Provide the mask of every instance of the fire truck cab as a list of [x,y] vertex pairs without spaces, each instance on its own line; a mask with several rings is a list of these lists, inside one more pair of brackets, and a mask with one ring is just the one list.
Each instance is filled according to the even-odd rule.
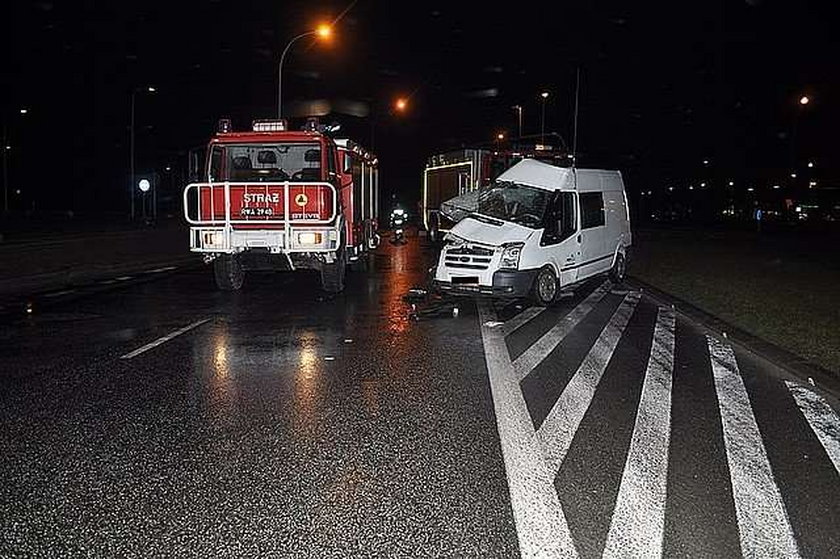
[[334,140],[317,121],[310,120],[302,131],[289,131],[285,120],[255,120],[251,132],[233,132],[229,120],[221,120],[217,132],[208,145],[203,181],[187,185],[183,191],[185,217],[190,226],[190,250],[203,255],[206,263],[212,262],[218,287],[224,290],[237,290],[242,286],[246,271],[315,269],[320,272],[322,289],[336,293],[343,289],[346,267],[352,264],[363,266],[368,255],[378,244],[377,226],[378,206],[378,162],[376,156],[349,140]]

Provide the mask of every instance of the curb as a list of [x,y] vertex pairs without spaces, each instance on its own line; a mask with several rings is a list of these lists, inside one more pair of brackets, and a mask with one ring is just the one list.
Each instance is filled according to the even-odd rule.
[[840,376],[791,352],[731,324],[711,314],[680,298],[663,291],[629,274],[627,280],[643,289],[646,294],[661,303],[674,306],[675,310],[713,333],[725,338],[747,352],[778,367],[807,384],[812,384],[835,398],[840,399]]

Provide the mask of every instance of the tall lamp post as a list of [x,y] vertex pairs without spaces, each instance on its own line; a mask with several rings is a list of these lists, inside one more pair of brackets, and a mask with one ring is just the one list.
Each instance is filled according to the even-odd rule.
[[520,105],[515,105],[511,108],[517,112],[518,126],[518,137],[521,138],[522,136],[523,112],[523,107]]
[[130,179],[129,183],[130,197],[130,217],[132,221],[135,219],[135,194],[134,190],[135,186],[135,114],[136,96],[138,92],[152,93],[156,93],[156,88],[151,86],[145,87],[137,87],[133,88],[131,93],[130,114]]
[[325,40],[329,40],[332,35],[332,26],[325,24],[321,24],[315,29],[300,34],[292,38],[287,44],[282,52],[278,66],[278,104],[277,117],[282,119],[282,72],[285,59],[292,45],[298,40],[308,36],[315,36],[320,39]]
[[[8,192],[9,188],[8,173],[8,162],[9,152],[13,147],[9,144],[8,131],[8,125],[7,120],[4,116],[3,122],[2,135],[2,154],[4,197],[4,212],[8,214],[9,206]],[[28,114],[28,109],[22,107],[19,111],[20,116]]]
[[811,97],[807,95],[802,95],[797,101],[798,106],[795,113],[791,132],[790,147],[790,157],[791,173],[795,175],[796,173],[797,157],[797,141],[799,122],[802,117],[800,116],[802,113],[811,102]]
[[544,144],[545,128],[545,113],[546,101],[549,96],[549,91],[543,91],[540,95],[542,100],[541,113],[541,144]]

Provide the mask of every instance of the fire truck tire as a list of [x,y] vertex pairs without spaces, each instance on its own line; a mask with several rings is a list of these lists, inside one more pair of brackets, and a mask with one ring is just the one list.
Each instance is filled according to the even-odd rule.
[[350,268],[352,272],[359,273],[363,273],[368,270],[369,258],[369,253],[365,252],[360,255],[358,259],[350,263]]
[[338,293],[344,290],[345,277],[347,265],[346,256],[346,251],[342,249],[333,263],[324,263],[321,270],[321,277],[322,289],[328,293]]
[[242,287],[245,273],[237,256],[235,255],[224,255],[214,259],[214,273],[217,286],[220,290],[227,291],[234,291],[238,290]]

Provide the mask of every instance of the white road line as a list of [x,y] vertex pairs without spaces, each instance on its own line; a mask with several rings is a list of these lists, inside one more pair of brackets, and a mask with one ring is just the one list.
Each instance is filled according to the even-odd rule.
[[547,307],[531,307],[524,310],[509,320],[503,323],[501,329],[504,335],[509,335],[522,326],[533,319],[544,311]]
[[786,385],[792,394],[797,404],[832,462],[839,475],[840,473],[840,420],[837,415],[823,398],[811,389],[790,381],[786,381]]
[[633,433],[603,556],[608,558],[635,557],[659,558],[662,554],[670,430],[672,376],[674,367],[675,329],[675,315],[673,310],[659,307],[652,345]]
[[117,281],[125,281],[129,280],[133,278],[133,276],[121,276],[114,279]]
[[746,557],[798,557],[799,553],[783,500],[775,481],[743,380],[740,375],[734,353],[730,346],[707,335],[715,386],[720,408],[722,425],[740,537],[742,555]]
[[546,469],[540,454],[539,445],[527,407],[518,382],[514,376],[504,337],[498,330],[483,325],[497,318],[487,302],[480,302],[479,310],[482,337],[511,501],[521,556],[526,558],[549,557],[574,557],[578,556],[558,495],[553,483],[553,474]]
[[64,295],[68,294],[73,293],[77,290],[73,289],[69,289],[71,290],[65,290],[46,294],[45,297],[50,298],[58,297]]
[[558,399],[555,403],[537,432],[549,472],[554,476],[558,472],[572,442],[574,436],[594,396],[597,387],[627,324],[641,296],[641,292],[633,292],[626,296],[609,321]]
[[192,323],[182,328],[168,334],[133,351],[121,356],[121,359],[132,359],[137,356],[158,346],[199,326],[212,320],[211,318],[207,318]]
[[516,359],[513,364],[516,376],[520,381],[524,378],[549,355],[578,323],[585,318],[609,291],[611,287],[611,282],[606,281],[586,298]]
[[175,266],[166,266],[168,267],[163,267],[150,270],[148,270],[144,273],[159,273],[177,269],[177,267]]

